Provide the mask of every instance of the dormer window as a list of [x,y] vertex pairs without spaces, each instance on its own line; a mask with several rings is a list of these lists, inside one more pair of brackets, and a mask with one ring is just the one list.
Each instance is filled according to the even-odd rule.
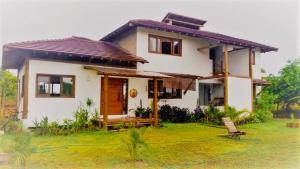
[[163,37],[154,35],[149,35],[148,47],[149,51],[149,52],[154,53],[166,54],[170,55],[181,56],[182,52],[182,42],[180,39],[176,39],[167,37]]
[[206,22],[207,21],[195,18],[185,16],[177,14],[172,13],[169,13],[164,17],[165,18],[161,21],[170,25],[173,25],[181,27],[193,29],[197,30],[201,30],[200,29]]

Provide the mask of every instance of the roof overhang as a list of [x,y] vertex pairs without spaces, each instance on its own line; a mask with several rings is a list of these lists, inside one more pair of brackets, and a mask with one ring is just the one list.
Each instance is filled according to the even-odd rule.
[[140,71],[135,69],[119,68],[112,67],[98,66],[93,66],[87,65],[89,66],[84,66],[84,69],[87,69],[96,71],[98,75],[105,75],[121,77],[130,77],[149,78],[169,78],[172,76],[165,75],[157,72],[145,71]]

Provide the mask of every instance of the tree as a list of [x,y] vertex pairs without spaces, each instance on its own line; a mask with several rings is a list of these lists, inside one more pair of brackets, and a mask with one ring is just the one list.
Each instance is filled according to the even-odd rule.
[[289,108],[291,104],[296,103],[300,103],[300,58],[293,61],[288,61],[288,63],[285,67],[280,70],[279,75],[280,76],[276,76],[270,75],[267,79],[272,85],[268,86],[264,91],[272,94],[276,97],[275,101],[277,104],[281,104],[284,105],[285,109]]
[[15,99],[16,95],[17,87],[17,77],[12,74],[11,72],[3,70],[0,70],[0,86],[1,104],[0,104],[2,111],[4,108],[6,99]]

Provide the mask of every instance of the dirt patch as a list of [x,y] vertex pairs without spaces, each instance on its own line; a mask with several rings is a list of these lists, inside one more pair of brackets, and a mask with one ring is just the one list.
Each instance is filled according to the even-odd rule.
[[289,122],[288,124],[287,122],[287,127],[294,128],[300,128],[300,122]]
[[4,117],[10,117],[16,114],[17,109],[16,108],[16,101],[14,100],[8,100],[10,101],[6,101],[4,108],[0,108],[0,113],[3,112]]

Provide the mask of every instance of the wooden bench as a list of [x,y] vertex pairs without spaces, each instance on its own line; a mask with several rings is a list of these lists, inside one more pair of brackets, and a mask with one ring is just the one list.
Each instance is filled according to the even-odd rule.
[[240,139],[240,135],[246,135],[246,132],[241,131],[237,130],[237,129],[233,122],[230,118],[231,117],[224,117],[226,118],[222,118],[222,119],[224,123],[227,128],[228,132],[228,133],[227,137],[228,136],[231,138],[236,138]]
[[[132,126],[133,124],[133,126],[138,128],[143,126],[152,125],[154,124],[154,119],[146,118],[145,119],[143,118],[127,117],[126,118],[122,118],[108,119],[107,124],[108,128],[112,128],[115,124],[116,125],[120,124],[125,126],[126,127]],[[103,126],[102,122],[103,124],[103,118],[101,118],[100,121]]]

